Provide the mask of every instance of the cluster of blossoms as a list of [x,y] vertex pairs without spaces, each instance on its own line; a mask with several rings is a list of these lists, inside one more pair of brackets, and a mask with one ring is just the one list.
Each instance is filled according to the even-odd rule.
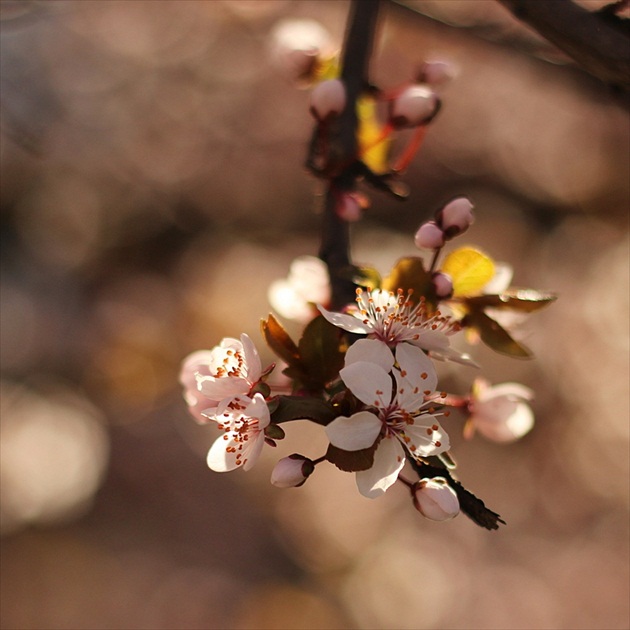
[[[457,335],[470,344],[481,341],[499,353],[522,358],[532,355],[511,333],[515,321],[553,301],[554,296],[529,289],[510,289],[512,269],[473,247],[463,246],[442,257],[442,249],[449,241],[465,233],[473,222],[473,203],[461,195],[444,204],[415,234],[415,245],[430,255],[401,258],[385,278],[374,269],[350,265],[341,272],[313,256],[294,260],[287,278],[273,282],[269,292],[270,302],[280,316],[305,324],[297,344],[273,314],[261,323],[263,339],[283,364],[284,386],[275,388],[269,377],[276,364],[263,369],[259,353],[248,335],[226,339],[213,349],[192,353],[183,363],[180,378],[190,412],[198,422],[214,424],[221,433],[208,452],[207,465],[216,472],[253,468],[263,449],[285,438],[284,426],[294,420],[309,420],[321,426],[329,445],[315,460],[297,452],[276,462],[270,482],[281,488],[302,486],[324,461],[355,475],[358,492],[371,500],[385,494],[397,481],[407,487],[416,510],[431,520],[450,520],[461,511],[482,527],[495,530],[502,519],[456,479],[448,432],[459,426],[466,439],[477,433],[493,441],[508,442],[522,437],[533,427],[532,391],[516,382],[491,385],[482,378],[473,379],[468,394],[458,395],[439,389],[437,365],[444,361],[456,362],[472,370],[479,368],[470,355],[451,343]],[[449,78],[450,67],[443,63],[424,63],[413,82],[385,93],[371,85],[353,98],[356,139],[348,156],[337,150],[339,117],[348,110],[348,94],[324,31],[308,22],[296,30],[292,24],[278,28],[276,55],[295,79],[312,87],[310,110],[317,122],[307,162],[312,172],[328,182],[331,216],[340,223],[359,220],[369,201],[355,186],[363,180],[377,189],[401,197],[395,181],[420,146],[427,126],[441,108],[436,89]],[[411,128],[407,146],[393,163],[388,156],[391,133]],[[353,303],[343,304],[333,282],[349,277],[357,293]],[[378,103],[385,103],[386,120],[381,124],[376,116]]]
[[[275,391],[268,378],[275,365],[263,369],[257,348],[245,333],[238,339],[227,338],[211,350],[194,352],[184,361],[180,377],[189,409],[198,422],[214,424],[221,433],[208,452],[207,462],[212,471],[250,470],[266,444],[273,446],[286,435],[281,425],[304,418],[321,425],[328,440],[328,450],[315,460],[297,453],[279,460],[270,479],[278,487],[301,486],[323,461],[331,462],[343,471],[355,472],[358,491],[367,498],[378,498],[399,480],[409,488],[415,507],[430,520],[447,520],[462,510],[485,527],[495,527],[500,519],[454,478],[449,436],[443,424],[455,409],[463,435],[469,439],[476,432],[493,441],[506,442],[520,438],[533,427],[530,389],[510,382],[492,386],[481,378],[474,379],[469,394],[457,395],[439,390],[436,361],[453,361],[477,369],[471,357],[450,344],[458,333],[480,329],[477,336],[497,350],[521,357],[528,351],[484,311],[490,310],[533,311],[554,298],[532,290],[505,290],[499,294],[486,293],[500,267],[480,251],[466,246],[449,254],[437,270],[442,240],[426,239],[427,227],[437,226],[447,238],[463,233],[472,221],[472,203],[460,197],[440,208],[434,219],[421,226],[415,240],[420,247],[432,250],[429,266],[421,256],[401,259],[379,286],[357,286],[356,302],[339,311],[331,311],[322,303],[310,305],[311,311],[291,306],[284,310],[302,322],[309,311],[310,319],[296,344],[273,315],[262,321],[262,336],[286,366],[283,371],[289,382],[290,394]],[[329,293],[323,289],[325,270],[317,266],[314,258],[300,258],[292,267],[288,278],[269,292],[278,306],[284,297],[289,304],[307,305],[309,278],[313,283],[313,294],[324,302]],[[405,468],[419,479],[411,482]]]

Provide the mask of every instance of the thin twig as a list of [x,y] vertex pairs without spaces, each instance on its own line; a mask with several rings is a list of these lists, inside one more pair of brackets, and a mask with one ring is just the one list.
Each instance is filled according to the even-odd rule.
[[353,189],[357,176],[356,162],[358,153],[357,144],[357,132],[358,122],[356,110],[356,101],[368,84],[368,71],[380,0],[353,0],[351,8],[343,55],[341,76],[346,88],[346,107],[329,131],[328,169],[331,174],[326,195],[322,229],[322,239],[319,256],[328,266],[331,285],[331,308],[340,308],[353,300],[355,287],[350,274],[351,265],[348,223],[339,217],[336,210],[340,192]]

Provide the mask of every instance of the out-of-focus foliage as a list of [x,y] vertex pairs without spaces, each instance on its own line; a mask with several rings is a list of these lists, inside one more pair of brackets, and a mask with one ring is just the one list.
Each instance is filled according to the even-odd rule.
[[[294,256],[317,252],[317,184],[301,169],[311,128],[306,92],[293,89],[266,59],[273,24],[287,17],[315,17],[341,42],[347,10],[346,2],[238,1],[85,2],[1,2],[2,175],[2,503],[2,627],[249,628],[623,628],[628,626],[628,142],[628,115],[597,82],[568,66],[555,65],[476,35],[523,31],[510,15],[491,2],[424,2],[448,21],[464,25],[474,17],[475,29],[448,26],[390,7],[385,13],[373,66],[374,82],[384,86],[405,82],[425,58],[449,58],[460,71],[443,93],[443,107],[405,178],[411,189],[406,203],[377,196],[354,232],[357,261],[385,273],[400,257],[416,255],[412,233],[443,202],[461,193],[474,199],[478,219],[464,238],[516,267],[515,286],[542,286],[560,297],[519,331],[536,358],[527,362],[503,360],[481,346],[476,357],[490,381],[518,380],[535,389],[536,428],[517,445],[497,446],[478,439],[456,445],[466,486],[477,489],[508,522],[499,534],[477,531],[462,519],[434,527],[407,509],[407,495],[391,491],[376,504],[357,496],[353,478],[328,465],[297,490],[277,490],[263,474],[220,476],[208,472],[203,458],[214,437],[190,422],[176,382],[179,363],[188,352],[244,331],[256,338],[270,282],[285,275]],[[316,457],[322,449],[317,428],[306,425],[258,465],[270,472],[277,457],[295,452]],[[469,382],[446,364],[440,381],[464,389]],[[447,420],[454,435],[460,418]]]

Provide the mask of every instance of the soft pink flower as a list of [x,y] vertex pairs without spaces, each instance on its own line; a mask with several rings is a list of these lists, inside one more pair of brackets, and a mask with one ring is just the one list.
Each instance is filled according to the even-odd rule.
[[326,433],[332,445],[343,450],[352,451],[367,449],[377,443],[373,464],[370,469],[356,473],[357,486],[362,495],[372,499],[383,494],[396,480],[405,463],[407,454],[417,458],[438,454],[449,450],[448,436],[427,409],[431,405],[424,399],[431,398],[437,384],[437,377],[431,361],[420,349],[408,344],[402,344],[396,347],[396,361],[399,367],[393,371],[396,387],[394,393],[391,375],[381,365],[360,361],[350,364],[341,370],[340,375],[345,385],[367,408],[348,417],[340,416],[326,426]]
[[476,379],[468,407],[470,415],[465,427],[465,437],[471,437],[476,430],[488,439],[498,442],[512,442],[522,437],[532,429],[534,424],[534,417],[533,412],[527,401],[533,398],[532,390],[518,383],[507,383],[491,386],[483,379]]
[[370,344],[379,344],[390,348],[404,342],[411,344],[429,352],[435,358],[449,359],[466,364],[473,364],[469,356],[451,349],[448,337],[460,329],[457,323],[439,313],[428,313],[424,303],[414,305],[401,290],[396,293],[380,290],[367,290],[357,289],[356,307],[349,307],[347,313],[331,312],[321,306],[317,307],[329,322],[348,332],[367,335],[369,339],[356,341],[350,348],[346,356],[346,365],[351,360],[365,360],[374,362],[373,358],[355,359],[355,353],[365,350]]
[[206,422],[207,416],[202,415],[201,411],[215,409],[222,400],[232,396],[248,394],[253,386],[261,377],[261,363],[257,350],[248,335],[242,334],[240,340],[225,337],[219,345],[211,350],[201,350],[193,353],[184,360],[180,373],[180,381],[184,388],[184,396],[192,415],[200,422]]
[[287,278],[273,281],[268,290],[268,298],[271,306],[283,317],[306,324],[318,314],[315,304],[327,304],[330,300],[330,286],[328,268],[322,260],[313,256],[300,256],[292,261]]
[[261,452],[265,439],[264,429],[270,424],[270,412],[263,396],[258,393],[252,398],[245,396],[237,396],[223,400],[217,408],[215,413],[208,415],[209,419],[216,421],[224,433],[214,442],[207,455],[207,465],[215,472],[227,472],[242,466],[244,470],[249,470],[256,462]]

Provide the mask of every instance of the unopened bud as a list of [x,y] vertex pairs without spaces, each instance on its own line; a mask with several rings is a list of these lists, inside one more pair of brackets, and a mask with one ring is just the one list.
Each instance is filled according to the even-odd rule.
[[444,245],[445,239],[443,231],[434,221],[429,221],[420,226],[414,238],[415,245],[419,248],[434,249],[438,249]]
[[331,79],[322,82],[315,86],[311,93],[311,97],[310,110],[314,117],[320,121],[326,120],[331,117],[338,115],[343,111],[346,103],[346,90],[343,82],[339,79]]
[[473,204],[465,197],[457,197],[447,204],[440,210],[436,213],[436,221],[445,233],[447,240],[466,231],[474,221],[473,208]]
[[422,515],[431,520],[438,521],[445,521],[453,518],[460,512],[460,505],[455,491],[450,487],[445,479],[441,477],[423,479],[416,484],[413,497],[414,506]]
[[314,470],[314,464],[310,459],[298,454],[293,454],[278,461],[272,472],[271,478],[271,482],[275,487],[283,488],[296,487],[302,485]]
[[451,276],[443,272],[435,272],[432,276],[432,281],[435,293],[440,298],[448,298],[452,296],[453,292],[453,284]]
[[355,192],[344,192],[339,196],[336,207],[336,211],[339,217],[348,222],[357,222],[361,217],[364,209],[368,207],[369,203],[368,199],[362,194]]
[[445,84],[452,80],[456,74],[456,70],[451,62],[440,60],[433,61],[428,61],[423,64],[418,75],[418,83],[425,83],[431,86],[436,86]]
[[429,87],[425,85],[411,85],[405,89],[391,102],[389,115],[391,123],[397,128],[414,127],[424,123],[428,123],[435,115],[439,108],[440,103],[439,99],[433,90]]

